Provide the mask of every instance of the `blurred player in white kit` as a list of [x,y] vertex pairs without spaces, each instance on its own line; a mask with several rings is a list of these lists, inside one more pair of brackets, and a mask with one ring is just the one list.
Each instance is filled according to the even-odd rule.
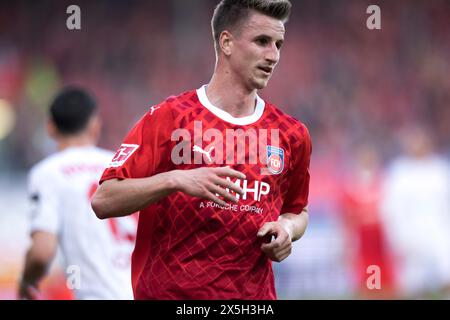
[[384,223],[394,253],[396,274],[400,297],[425,299],[429,294],[438,294],[442,297],[450,298],[450,167],[446,159],[433,152],[433,142],[430,134],[425,128],[418,126],[409,128],[404,132],[402,143],[406,153],[392,163],[386,175],[382,208]]
[[19,299],[35,299],[39,297],[38,284],[46,274],[54,258],[59,245],[66,266],[79,273],[79,282],[73,288],[75,299],[133,299],[131,280],[130,262],[136,234],[137,221],[134,216],[104,220],[99,220],[91,209],[90,198],[96,190],[98,181],[104,169],[113,157],[113,153],[99,148],[95,146],[100,133],[100,122],[96,110],[96,103],[90,95],[81,89],[72,87],[66,89],[59,94],[51,105],[47,131],[57,144],[59,150],[33,167],[29,176],[29,195],[32,203],[31,222],[31,245],[26,255],[24,268],[19,287]]

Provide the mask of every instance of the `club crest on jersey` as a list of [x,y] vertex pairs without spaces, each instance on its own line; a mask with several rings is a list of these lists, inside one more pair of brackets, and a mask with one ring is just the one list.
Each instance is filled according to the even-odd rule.
[[109,168],[114,167],[119,167],[123,165],[130,157],[139,147],[139,145],[129,144],[122,144],[113,158],[110,164],[109,163]]
[[271,173],[275,175],[279,174],[283,171],[284,167],[284,150],[280,148],[272,146],[267,146],[267,167]]

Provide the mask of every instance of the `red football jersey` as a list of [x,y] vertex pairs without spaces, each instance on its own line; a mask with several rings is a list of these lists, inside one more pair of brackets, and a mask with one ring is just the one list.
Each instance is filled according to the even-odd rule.
[[230,180],[244,189],[244,196],[238,196],[239,202],[222,208],[207,200],[191,197],[179,191],[140,211],[136,245],[132,259],[132,282],[136,299],[277,299],[271,262],[260,249],[262,243],[270,241],[270,237],[263,239],[257,238],[257,232],[267,222],[276,221],[281,213],[300,214],[307,204],[308,199],[311,144],[309,133],[304,125],[258,97],[254,114],[248,117],[236,118],[211,104],[206,95],[206,88],[201,89],[170,98],[149,110],[130,132],[109,166],[105,171],[100,182],[111,179],[142,178],[173,170],[188,170],[208,166],[228,166],[247,175],[245,180]]

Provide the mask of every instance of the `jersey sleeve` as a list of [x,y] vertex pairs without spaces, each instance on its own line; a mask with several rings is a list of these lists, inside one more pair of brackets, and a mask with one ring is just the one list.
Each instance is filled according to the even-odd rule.
[[171,110],[168,105],[163,104],[155,108],[154,107],[144,115],[130,131],[110,163],[105,170],[100,180],[100,184],[107,180],[115,179],[142,178],[151,176],[158,173],[165,166],[169,163],[170,155],[171,136],[174,121]]
[[41,168],[36,169],[31,171],[28,181],[28,186],[29,200],[31,203],[31,218],[30,229],[31,233],[38,231],[45,231],[57,235],[60,230],[61,220],[59,208],[58,192],[62,192],[58,188],[58,180],[53,172],[47,172]]
[[310,177],[310,173],[309,169],[312,150],[311,138],[307,128],[302,124],[299,130],[300,132],[298,139],[299,143],[296,148],[291,155],[293,163],[290,169],[291,170],[288,190],[284,199],[283,205],[281,210],[281,214],[288,213],[295,213],[300,214],[307,205],[308,203]]

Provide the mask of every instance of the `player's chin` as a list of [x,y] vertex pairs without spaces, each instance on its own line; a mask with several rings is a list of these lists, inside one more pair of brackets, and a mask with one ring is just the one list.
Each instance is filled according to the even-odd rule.
[[267,87],[269,80],[268,78],[256,78],[252,80],[253,84],[253,87],[258,90],[261,90]]

